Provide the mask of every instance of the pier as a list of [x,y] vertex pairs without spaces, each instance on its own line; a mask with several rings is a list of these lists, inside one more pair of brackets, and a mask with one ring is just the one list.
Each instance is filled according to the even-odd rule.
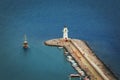
[[76,62],[78,65],[79,66],[74,66],[74,68],[78,73],[80,76],[84,76],[85,75],[81,73],[81,68],[84,72],[85,70],[86,75],[89,76],[90,76],[90,80],[117,80],[117,78],[115,76],[106,66],[92,51],[86,43],[87,42],[85,42],[81,40],[76,39],[72,39],[68,38],[67,29],[63,30],[64,34],[63,33],[63,38],[54,39],[46,41],[45,40],[45,45],[50,46],[63,47],[72,57]]

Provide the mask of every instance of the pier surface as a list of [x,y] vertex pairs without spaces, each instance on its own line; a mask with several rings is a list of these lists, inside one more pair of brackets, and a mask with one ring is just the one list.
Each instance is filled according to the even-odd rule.
[[[70,54],[75,60],[78,64],[86,73],[86,74],[90,76],[91,80],[117,80],[117,79],[114,75],[104,64],[92,51],[84,41],[76,39],[68,39],[67,41],[62,38],[58,38],[60,39],[55,39],[49,40],[45,42],[46,45],[51,46],[64,47]],[[79,71],[78,73],[80,74]]]

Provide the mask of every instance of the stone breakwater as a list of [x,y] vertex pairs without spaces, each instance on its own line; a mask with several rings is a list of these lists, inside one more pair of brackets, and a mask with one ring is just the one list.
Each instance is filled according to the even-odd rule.
[[68,39],[68,41],[65,40],[61,38],[57,39],[54,39],[46,41],[45,40],[45,45],[51,46],[64,47],[70,54],[75,60],[81,68],[85,71],[87,75],[89,75],[91,80],[118,80],[115,76],[105,65],[92,51],[89,47],[84,41],[76,39]]

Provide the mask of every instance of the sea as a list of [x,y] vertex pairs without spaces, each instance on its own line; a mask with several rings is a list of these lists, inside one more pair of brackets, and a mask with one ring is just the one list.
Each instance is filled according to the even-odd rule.
[[[69,80],[69,74],[73,73],[77,73],[66,59],[63,50],[55,47],[46,46],[44,45],[44,41],[57,38],[62,38],[63,34],[62,30],[63,30],[64,26],[68,26],[69,34],[68,32],[69,38],[71,38],[80,39],[86,41],[95,54],[109,67],[116,76],[120,79],[120,23],[120,1],[118,0],[0,0],[0,80]],[[24,50],[22,46],[23,45],[24,37],[25,33],[26,34],[29,46],[28,50]]]

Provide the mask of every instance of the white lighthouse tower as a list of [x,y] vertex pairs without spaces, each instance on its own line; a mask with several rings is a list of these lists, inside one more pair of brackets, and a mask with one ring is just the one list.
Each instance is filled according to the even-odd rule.
[[63,30],[63,39],[68,40],[68,30],[66,26],[65,26]]

